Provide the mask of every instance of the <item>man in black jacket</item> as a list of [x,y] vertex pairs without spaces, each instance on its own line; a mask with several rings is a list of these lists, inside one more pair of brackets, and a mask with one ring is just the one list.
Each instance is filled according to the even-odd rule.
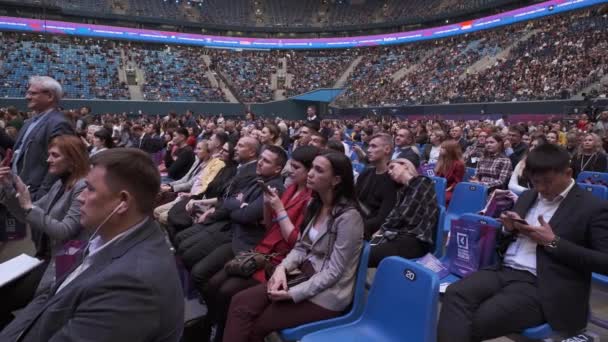
[[[526,191],[518,200],[512,212],[507,212],[501,216],[504,226],[498,241],[501,262],[492,268],[481,270],[460,281],[450,285],[445,295],[438,326],[438,341],[460,342],[485,340],[517,332],[548,322],[554,330],[571,334],[583,329],[587,323],[589,307],[591,272],[608,273],[608,204],[579,188],[573,180],[567,151],[557,145],[543,144],[529,153],[526,163],[526,168],[534,190]],[[527,223],[520,224],[522,217]]]
[[511,165],[513,170],[519,162],[524,157],[528,150],[528,146],[522,141],[522,137],[525,133],[525,129],[519,125],[515,125],[509,127],[507,138],[510,142],[512,151],[509,157],[511,161]]

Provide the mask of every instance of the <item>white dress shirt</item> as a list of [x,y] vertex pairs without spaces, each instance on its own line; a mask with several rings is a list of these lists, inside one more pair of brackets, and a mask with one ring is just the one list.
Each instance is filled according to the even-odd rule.
[[[519,270],[528,271],[537,276],[536,253],[537,243],[521,233],[514,242],[510,244],[506,252],[503,264],[508,267]],[[547,224],[556,212],[563,200],[575,185],[575,181],[572,179],[570,185],[561,193],[552,200],[548,200],[539,194],[534,204],[527,213],[525,219],[531,226],[541,226],[537,216],[542,215]]]

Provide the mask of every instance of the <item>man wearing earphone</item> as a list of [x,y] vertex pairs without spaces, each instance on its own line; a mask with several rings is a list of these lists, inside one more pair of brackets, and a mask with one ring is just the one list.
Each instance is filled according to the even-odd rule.
[[101,152],[91,159],[92,168],[86,179],[87,186],[79,197],[81,204],[81,225],[92,234],[81,259],[67,275],[60,278],[31,302],[0,334],[0,341],[59,341],[70,340],[93,341],[142,341],[177,342],[181,339],[184,313],[183,295],[174,260],[165,241],[162,231],[151,217],[154,206],[154,198],[160,187],[160,177],[154,163],[144,151],[119,148]]

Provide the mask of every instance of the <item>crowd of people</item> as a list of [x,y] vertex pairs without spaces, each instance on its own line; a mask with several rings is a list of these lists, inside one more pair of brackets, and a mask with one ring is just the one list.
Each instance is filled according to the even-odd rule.
[[[315,107],[308,107],[305,119],[290,121],[246,114],[244,118],[172,113],[164,117],[96,115],[90,107],[60,111],[61,85],[49,76],[30,77],[26,94],[28,113],[22,117],[12,108],[2,111],[0,137],[3,158],[0,168],[0,204],[23,225],[23,234],[0,242],[0,262],[20,254],[26,243],[34,242],[34,254],[43,263],[0,290],[2,298],[0,339],[12,340],[84,339],[88,341],[143,340],[180,341],[184,327],[184,296],[189,294],[180,281],[179,272],[188,274],[200,299],[208,308],[195,334],[197,341],[261,341],[273,331],[338,316],[351,305],[359,258],[365,241],[371,241],[369,268],[377,267],[387,257],[419,258],[435,249],[441,205],[428,169],[447,180],[446,197],[448,204],[455,186],[465,180],[465,167],[476,168],[468,182],[481,184],[489,191],[508,190],[519,197],[513,210],[501,214],[506,242],[497,267],[479,271],[447,288],[439,321],[438,341],[477,341],[501,336],[547,322],[556,329],[574,333],[586,325],[591,272],[608,273],[607,204],[579,188],[574,181],[582,171],[608,172],[608,110],[594,116],[521,123],[514,118],[463,121],[378,117],[355,120],[320,119]],[[65,258],[68,246],[81,252],[74,258]],[[21,126],[14,136],[7,127]]]
[[[253,2],[245,0],[234,0],[227,2],[219,0],[195,1],[171,1],[155,0],[150,2],[145,0],[111,1],[87,0],[71,0],[65,1],[51,0],[48,5],[69,10],[77,10],[94,14],[105,13],[150,18],[232,26],[254,27],[258,26],[271,27],[339,27],[394,22],[418,23],[422,20],[435,20],[445,18],[455,14],[461,15],[515,2],[511,0],[478,0],[462,3],[452,0],[411,1],[406,4],[393,0],[369,0],[361,2],[303,0],[288,5],[282,0],[269,0],[262,2]],[[33,0],[27,0],[24,2],[40,5]]]
[[[325,87],[333,87],[355,59],[360,56],[362,61],[353,69],[344,85],[345,90],[334,102],[340,106],[388,106],[477,102],[499,102],[568,99],[606,77],[608,61],[606,56],[608,17],[604,6],[500,28],[443,39],[397,46],[317,51],[239,51],[117,42],[4,33],[1,38],[8,48],[0,52],[0,76],[5,76],[0,88],[0,97],[21,97],[29,75],[33,73],[49,74],[67,83],[66,96],[75,98],[129,99],[129,91],[118,75],[120,67],[131,61],[144,72],[142,90],[145,101],[196,101],[225,102],[226,98],[218,85],[211,85],[207,72],[217,71],[216,81],[225,82],[237,100],[244,103],[273,101],[277,90],[284,90],[288,97]],[[607,97],[605,85],[596,88],[589,95]],[[280,61],[284,58],[287,62],[285,69]]]
[[22,97],[27,86],[28,77],[33,74],[51,74],[66,85],[66,97],[81,99],[98,99],[119,100],[131,98],[126,84],[120,81],[118,75],[118,69],[121,62],[120,52],[112,42],[75,37],[64,37],[58,36],[48,37],[36,35],[0,32],[0,41],[3,47],[0,53],[0,97]]

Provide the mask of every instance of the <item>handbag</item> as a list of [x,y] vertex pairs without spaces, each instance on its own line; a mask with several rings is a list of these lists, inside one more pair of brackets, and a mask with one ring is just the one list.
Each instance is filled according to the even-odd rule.
[[264,268],[268,261],[274,255],[268,255],[261,253],[253,251],[246,251],[240,253],[235,257],[224,265],[224,269],[227,274],[232,276],[236,276],[246,278],[251,276],[260,269]]

